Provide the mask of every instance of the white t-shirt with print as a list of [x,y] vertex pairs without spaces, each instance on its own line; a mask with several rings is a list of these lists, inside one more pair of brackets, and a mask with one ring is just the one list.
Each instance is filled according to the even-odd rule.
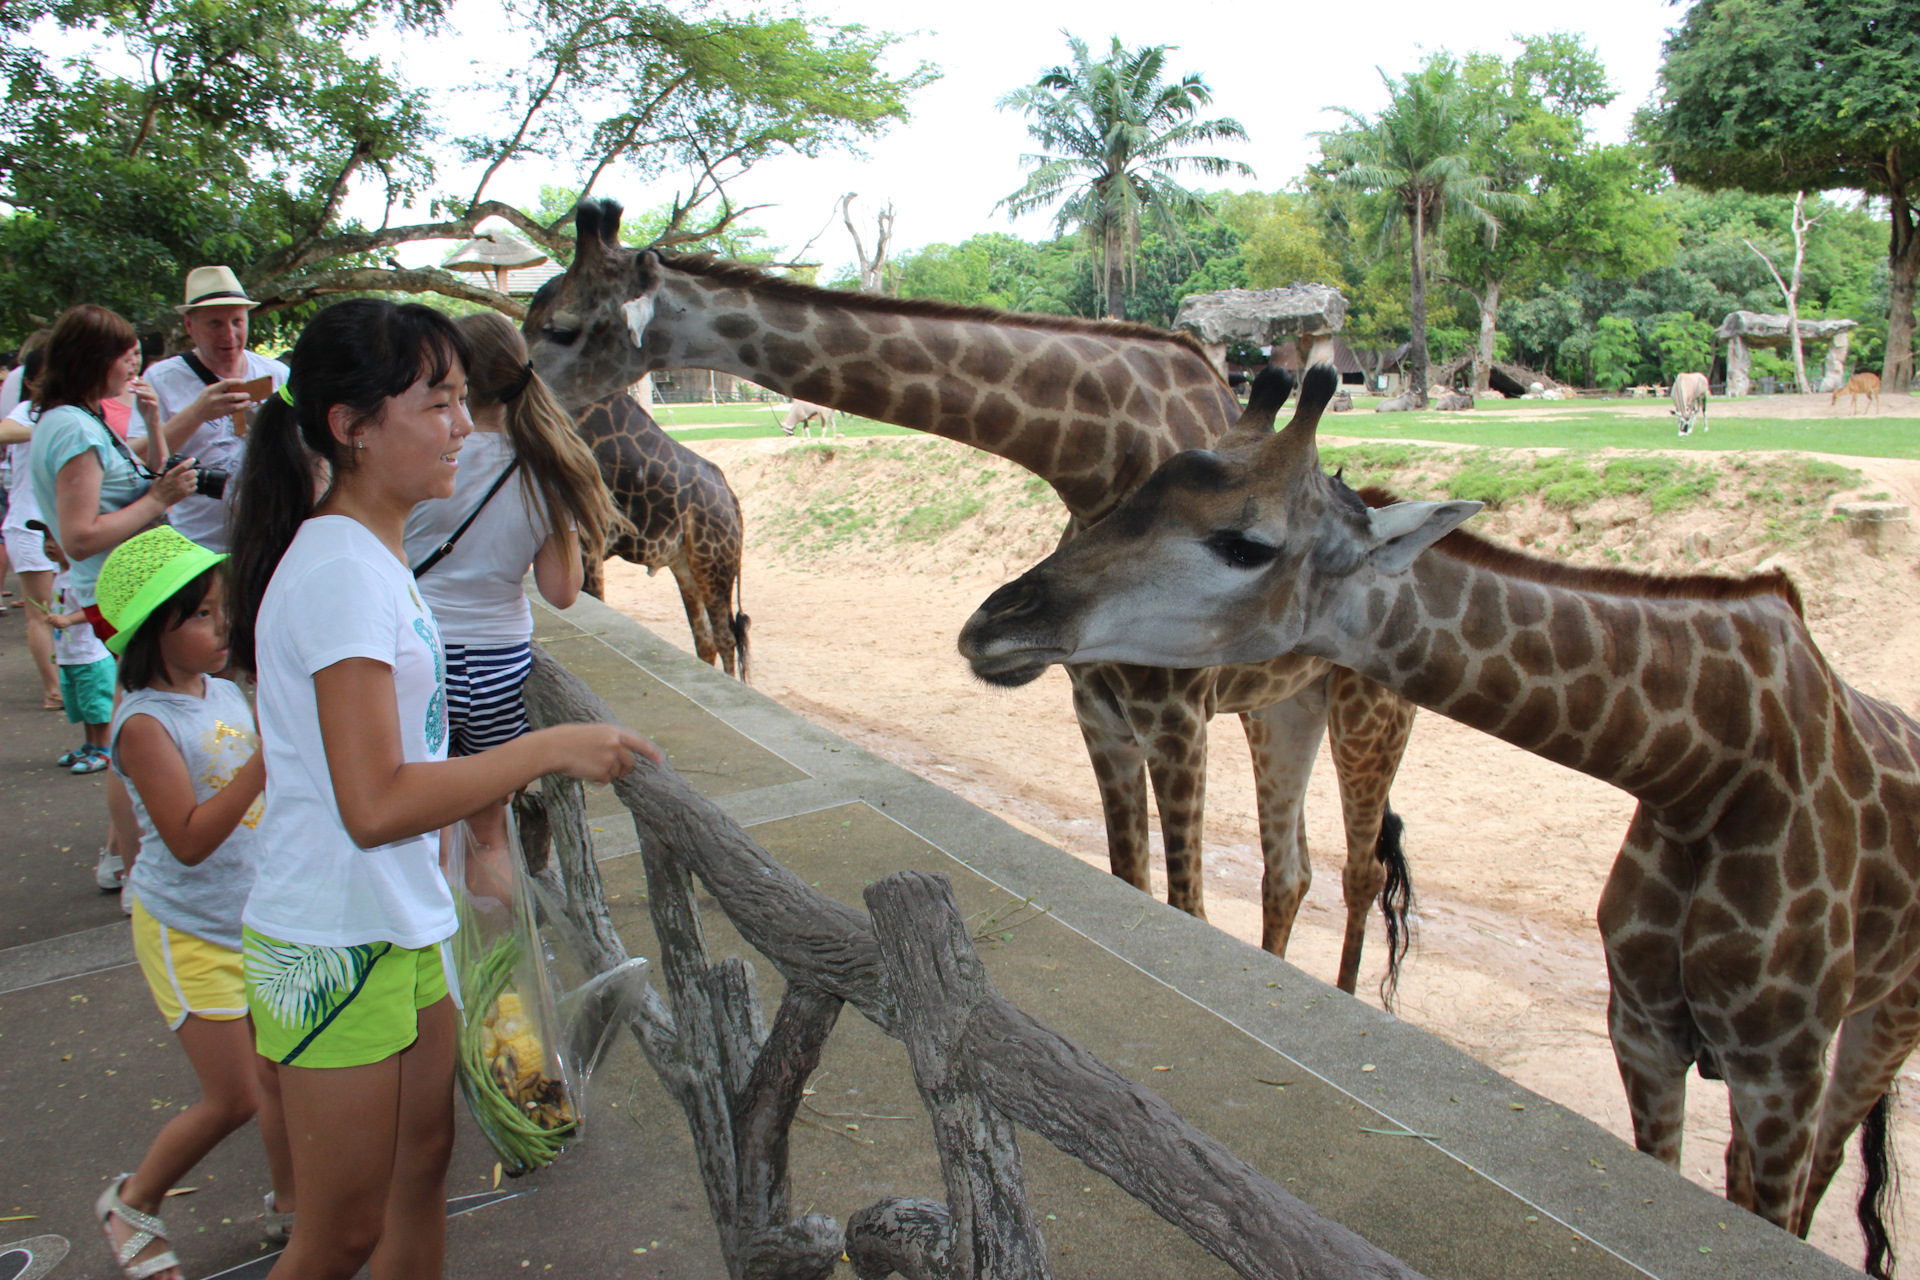
[[[223,552],[228,549],[226,531],[228,508],[237,488],[236,480],[246,444],[234,431],[229,416],[223,415],[197,427],[184,446],[167,452],[194,456],[199,466],[228,472],[230,479],[222,500],[192,494],[170,508],[166,519],[184,536],[210,549]],[[144,375],[159,401],[162,423],[172,418],[202,393],[206,385],[180,355],[153,363]],[[288,380],[288,367],[279,361],[247,350],[247,380],[270,375],[276,390]],[[249,419],[257,413],[257,408],[248,412]]]
[[[5,446],[0,452],[6,453],[8,470],[8,505],[4,523],[0,523],[0,529],[27,532],[26,520],[40,518],[40,509],[34,494],[31,466],[31,441]],[[21,400],[5,414],[6,419],[32,426],[32,402]]]
[[314,674],[348,658],[369,658],[392,667],[403,757],[409,763],[445,760],[447,740],[444,652],[432,614],[416,592],[410,572],[370,530],[348,516],[328,515],[306,520],[281,561],[264,596],[256,624],[258,717],[266,767],[265,813],[257,833],[262,861],[242,921],[263,935],[290,942],[340,947],[384,941],[412,949],[448,938],[458,927],[451,895],[439,869],[437,832],[366,850],[355,844],[337,808],[318,718]]
[[[532,612],[522,582],[548,536],[545,510],[527,501],[527,473],[524,466],[498,490],[455,544],[453,550],[418,579],[421,592],[432,609],[446,643],[479,648],[502,648],[526,643],[533,635]],[[450,498],[429,500],[414,507],[405,525],[404,544],[410,563],[422,565],[475,510],[516,454],[505,433],[474,431],[460,449],[455,491]]]
[[[54,661],[59,666],[85,666],[113,656],[96,634],[92,625],[83,621],[55,630]],[[72,588],[71,569],[58,571],[54,580],[54,612],[62,615],[81,611],[82,605]]]

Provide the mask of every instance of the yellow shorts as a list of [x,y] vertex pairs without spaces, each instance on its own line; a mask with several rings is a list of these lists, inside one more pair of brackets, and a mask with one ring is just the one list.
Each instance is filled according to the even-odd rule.
[[178,1030],[189,1014],[212,1020],[233,1020],[247,1015],[248,1008],[241,952],[171,928],[154,919],[135,897],[131,914],[136,955],[157,1005],[171,1029]]

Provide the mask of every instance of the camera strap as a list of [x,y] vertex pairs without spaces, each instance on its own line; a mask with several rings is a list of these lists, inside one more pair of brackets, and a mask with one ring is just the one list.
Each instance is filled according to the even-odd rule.
[[520,458],[516,456],[494,481],[480,502],[446,540],[424,561],[411,571],[417,580],[436,565],[452,551],[457,542],[484,510],[488,504],[520,466]]
[[198,357],[194,351],[188,350],[182,354],[181,358],[190,370],[206,385],[212,385],[221,380]]
[[159,478],[158,474],[152,471],[134,455],[126,443],[106,422],[103,416],[92,408],[82,405],[76,405],[94,419],[114,446],[135,470],[136,475],[150,482]]

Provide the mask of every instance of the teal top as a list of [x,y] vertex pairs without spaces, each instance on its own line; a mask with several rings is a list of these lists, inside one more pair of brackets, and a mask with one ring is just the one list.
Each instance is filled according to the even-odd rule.
[[[35,498],[49,526],[58,528],[56,485],[58,473],[69,462],[90,450],[97,454],[102,470],[98,509],[107,513],[125,508],[146,493],[149,481],[142,476],[99,418],[76,406],[59,406],[41,413],[33,425],[29,464]],[[70,555],[72,595],[81,606],[96,603],[96,581],[109,550],[83,560]],[[63,546],[68,542],[63,529],[58,536]]]

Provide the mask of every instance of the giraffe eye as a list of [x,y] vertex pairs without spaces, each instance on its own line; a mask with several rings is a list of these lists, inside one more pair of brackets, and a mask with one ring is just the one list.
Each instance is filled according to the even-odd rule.
[[542,327],[542,331],[545,337],[557,344],[563,346],[571,346],[578,338],[581,331],[577,328],[569,328],[550,323]]
[[1209,551],[1225,563],[1235,568],[1250,569],[1262,568],[1278,556],[1278,548],[1266,543],[1253,540],[1238,531],[1222,530],[1209,536],[1205,543]]

